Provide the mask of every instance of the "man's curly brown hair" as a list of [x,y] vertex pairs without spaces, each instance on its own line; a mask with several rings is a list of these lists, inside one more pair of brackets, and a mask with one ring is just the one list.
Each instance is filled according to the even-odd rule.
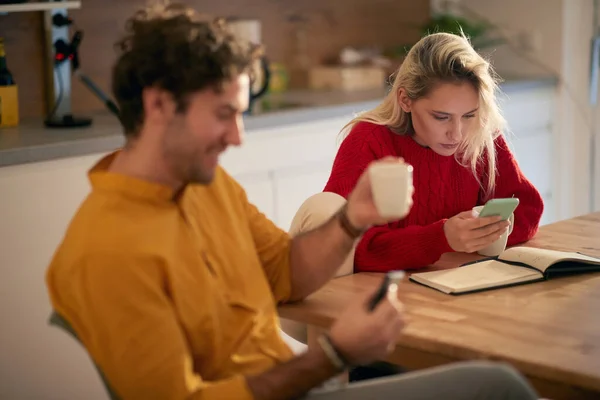
[[150,87],[159,87],[171,93],[177,104],[178,111],[183,112],[187,109],[189,95],[209,87],[219,90],[224,82],[250,70],[252,63],[261,53],[261,48],[245,42],[234,36],[223,19],[211,18],[181,4],[164,1],[151,5],[135,13],[126,23],[126,34],[114,45],[119,54],[112,72],[112,91],[120,110],[119,114],[126,136],[136,137],[144,119],[142,96],[143,89]]

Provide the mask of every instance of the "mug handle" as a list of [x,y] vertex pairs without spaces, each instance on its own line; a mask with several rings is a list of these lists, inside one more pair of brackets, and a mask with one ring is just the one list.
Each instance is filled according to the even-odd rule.
[[512,213],[509,218],[510,224],[508,234],[509,236],[512,232],[514,227],[514,213]]
[[255,93],[250,93],[250,100],[251,102],[266,93],[269,87],[271,77],[271,73],[269,67],[269,63],[266,57],[262,56],[260,60],[264,76],[264,81],[262,87]]

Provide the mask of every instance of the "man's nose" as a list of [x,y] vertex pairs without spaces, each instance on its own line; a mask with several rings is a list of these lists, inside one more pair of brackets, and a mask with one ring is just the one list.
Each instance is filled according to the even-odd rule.
[[245,131],[242,115],[238,115],[232,125],[232,126],[227,133],[226,139],[227,145],[238,146],[242,144]]

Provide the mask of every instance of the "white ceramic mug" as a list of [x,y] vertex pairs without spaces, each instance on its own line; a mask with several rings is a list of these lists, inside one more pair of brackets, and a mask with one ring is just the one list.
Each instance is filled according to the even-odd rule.
[[[514,213],[510,215],[509,220],[510,222],[509,229],[502,234],[498,239],[491,244],[484,248],[478,251],[478,254],[489,257],[495,257],[501,254],[506,248],[508,237],[513,231],[514,223]],[[478,216],[484,206],[477,206],[472,209],[475,215],[475,212]]]
[[400,219],[406,216],[412,207],[412,196],[414,191],[413,182],[413,167],[403,162],[378,162],[372,164],[369,168],[369,175],[374,203],[380,215],[385,218],[396,218]]

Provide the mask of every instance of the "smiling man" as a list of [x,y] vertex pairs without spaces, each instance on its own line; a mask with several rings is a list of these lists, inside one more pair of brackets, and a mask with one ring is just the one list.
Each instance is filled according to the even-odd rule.
[[[126,400],[293,399],[308,393],[328,379],[350,367],[384,359],[392,349],[404,325],[402,309],[395,295],[382,300],[372,312],[367,308],[368,298],[359,298],[312,347],[295,357],[280,336],[276,304],[301,299],[317,289],[333,276],[361,234],[372,225],[389,222],[379,216],[374,205],[367,174],[360,179],[344,206],[320,227],[291,239],[248,202],[243,188],[218,165],[219,155],[229,146],[241,145],[243,130],[241,115],[248,103],[249,68],[257,52],[233,37],[222,22],[202,18],[186,7],[164,4],[144,9],[128,21],[128,32],[119,45],[120,53],[113,71],[113,89],[127,141],[124,149],[104,157],[89,173],[92,189],[72,221],[48,271],[47,283],[53,307],[71,326],[117,395]],[[390,399],[442,398],[445,393],[456,399],[533,399],[533,392],[512,369],[478,362],[385,379],[366,386],[349,386],[343,390],[311,392],[311,398],[325,400],[371,398]],[[379,162],[400,162],[394,157]]]

